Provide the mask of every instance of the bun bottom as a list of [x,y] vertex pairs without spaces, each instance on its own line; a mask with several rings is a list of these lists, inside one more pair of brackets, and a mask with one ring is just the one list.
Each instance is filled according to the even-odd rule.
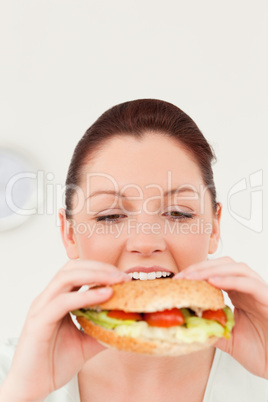
[[206,342],[198,343],[199,342],[189,343],[173,343],[157,340],[148,340],[144,338],[137,338],[125,336],[121,336],[112,330],[108,330],[91,322],[84,317],[80,316],[76,318],[83,329],[85,333],[91,336],[107,346],[113,347],[123,351],[140,353],[153,356],[174,356],[183,355],[198,351],[207,348],[215,343],[219,339],[216,337],[209,337]]

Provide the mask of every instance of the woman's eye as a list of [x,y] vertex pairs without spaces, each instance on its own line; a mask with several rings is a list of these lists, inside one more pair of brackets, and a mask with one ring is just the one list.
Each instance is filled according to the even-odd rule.
[[109,215],[106,215],[97,217],[96,220],[98,222],[118,222],[120,219],[125,217],[125,215],[119,214],[113,214]]
[[191,219],[195,216],[191,213],[190,213],[174,210],[175,211],[170,211],[165,213],[164,215],[169,217],[174,220],[182,220]]

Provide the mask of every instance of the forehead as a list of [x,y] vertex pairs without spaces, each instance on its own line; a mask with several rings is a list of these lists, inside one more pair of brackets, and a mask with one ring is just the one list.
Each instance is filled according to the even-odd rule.
[[190,152],[186,150],[175,139],[159,134],[153,134],[149,133],[138,139],[134,137],[127,136],[116,136],[104,143],[104,144],[83,167],[82,176],[82,182],[90,177],[91,187],[91,191],[113,188],[115,185],[115,181],[119,189],[127,185],[135,185],[143,188],[152,185],[156,185],[160,186],[164,189],[169,185],[173,186],[190,185],[198,187],[203,182],[199,167]]

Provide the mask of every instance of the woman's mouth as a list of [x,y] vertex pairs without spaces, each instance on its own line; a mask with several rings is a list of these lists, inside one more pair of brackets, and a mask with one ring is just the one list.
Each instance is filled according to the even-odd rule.
[[136,271],[128,273],[129,276],[131,276],[132,280],[152,280],[161,278],[165,278],[169,277],[170,278],[174,276],[174,273],[165,271],[161,271],[145,272],[139,272]]
[[156,265],[151,265],[153,266],[135,266],[126,270],[125,273],[127,273],[132,279],[133,280],[150,280],[166,278],[171,278],[176,274],[165,267]]

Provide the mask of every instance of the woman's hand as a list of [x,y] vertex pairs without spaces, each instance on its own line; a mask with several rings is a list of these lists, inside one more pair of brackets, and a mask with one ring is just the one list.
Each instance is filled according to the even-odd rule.
[[194,264],[174,276],[174,279],[184,278],[198,280],[206,280],[214,286],[222,289],[227,292],[234,306],[235,326],[232,332],[232,338],[229,340],[222,338],[217,342],[215,346],[231,355],[250,372],[261,377],[268,378],[268,286],[262,278],[245,264],[236,262],[232,259],[227,257],[217,259]]
[[56,275],[46,288],[34,301],[31,306],[17,346],[10,372],[2,386],[1,393],[5,401],[43,401],[45,397],[71,380],[87,360],[104,349],[96,340],[78,330],[73,323],[69,314],[70,311],[103,302],[112,296],[112,288],[91,290],[84,292],[76,292],[82,285],[101,284],[108,285],[132,279],[126,274],[122,273],[115,267],[101,262],[81,260],[72,260],[67,263]]

